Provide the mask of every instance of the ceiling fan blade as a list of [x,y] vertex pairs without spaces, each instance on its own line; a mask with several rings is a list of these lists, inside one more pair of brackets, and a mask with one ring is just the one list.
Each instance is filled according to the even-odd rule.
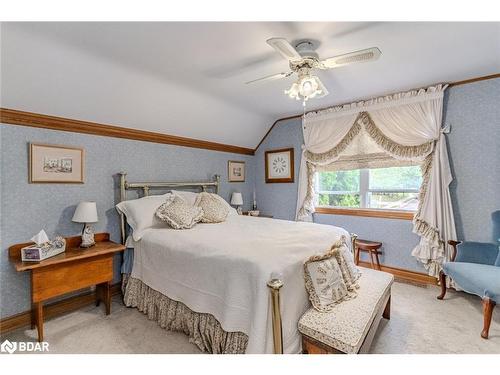
[[298,61],[302,60],[302,57],[290,43],[286,39],[282,38],[269,38],[266,42],[285,58],[289,61]]
[[246,84],[250,84],[263,81],[274,80],[278,79],[285,78],[293,74],[292,70],[291,72],[284,73],[280,73],[271,75],[257,79],[246,82],[244,83]]
[[381,52],[376,46],[371,48],[365,49],[341,55],[336,56],[322,60],[319,67],[322,69],[330,69],[350,64],[364,62],[368,62],[377,60],[381,56]]

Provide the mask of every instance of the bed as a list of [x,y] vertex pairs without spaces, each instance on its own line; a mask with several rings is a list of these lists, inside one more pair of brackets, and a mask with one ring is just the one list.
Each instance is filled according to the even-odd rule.
[[[310,307],[303,279],[303,263],[309,256],[323,252],[344,235],[348,241],[350,236],[344,229],[327,225],[234,215],[229,215],[225,222],[216,224],[199,224],[188,230],[177,230],[166,228],[148,228],[139,241],[128,240],[128,245],[134,248],[133,266],[125,287],[124,300],[127,306],[136,307],[165,328],[184,331],[201,350],[217,353],[272,353],[277,351],[276,341],[281,339],[281,350],[285,353],[301,353],[301,341],[297,326],[299,318]],[[170,183],[152,183],[144,190],[145,183],[128,184],[123,174],[121,181],[122,198],[126,189],[141,188],[148,194],[152,186],[167,187]],[[267,285],[270,279],[279,280],[281,304],[272,303]],[[186,186],[199,186],[204,190],[212,186],[217,192],[218,178],[214,183],[182,183]],[[125,217],[121,228],[126,227]],[[123,240],[127,237],[124,231]]]

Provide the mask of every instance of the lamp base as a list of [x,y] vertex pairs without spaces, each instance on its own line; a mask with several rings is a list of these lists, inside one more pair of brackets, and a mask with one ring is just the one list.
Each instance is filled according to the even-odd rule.
[[83,228],[81,238],[82,236],[82,241],[80,245],[81,248],[87,248],[91,247],[95,245],[94,232],[91,226],[92,225],[90,225],[86,223]]
[[242,215],[243,211],[242,212],[242,208],[243,207],[239,206],[237,208],[237,213],[240,215]]

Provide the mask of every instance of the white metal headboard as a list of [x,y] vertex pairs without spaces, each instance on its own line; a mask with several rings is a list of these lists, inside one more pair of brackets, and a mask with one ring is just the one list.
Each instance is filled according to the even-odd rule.
[[[220,185],[220,175],[215,174],[211,181],[193,182],[194,181],[182,182],[128,182],[126,178],[127,174],[126,172],[119,172],[120,178],[120,202],[127,200],[127,190],[143,190],[144,196],[150,196],[150,189],[183,188],[200,188],[203,192],[210,188],[214,189],[215,193],[218,194]],[[126,238],[126,219],[124,214],[120,213],[121,227],[121,238],[122,244],[125,244]]]

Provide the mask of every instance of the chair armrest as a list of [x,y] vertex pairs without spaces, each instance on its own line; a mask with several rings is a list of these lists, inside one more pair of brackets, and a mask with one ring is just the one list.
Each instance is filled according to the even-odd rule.
[[496,245],[491,243],[474,242],[468,241],[461,242],[453,241],[449,241],[449,244],[454,247],[455,251],[454,257],[452,257],[452,261],[461,262],[481,264],[494,265],[499,251]]

